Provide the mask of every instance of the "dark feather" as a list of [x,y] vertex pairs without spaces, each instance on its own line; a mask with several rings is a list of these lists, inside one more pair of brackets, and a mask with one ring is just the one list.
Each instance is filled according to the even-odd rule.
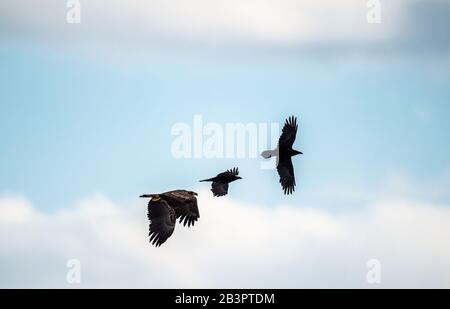
[[213,195],[217,197],[226,195],[228,192],[228,187],[229,187],[228,183],[217,182],[213,182],[211,191],[213,192]]
[[164,243],[172,234],[174,230],[176,221],[176,215],[174,210],[166,201],[159,197],[153,197],[148,204],[148,217],[150,221],[150,226],[149,230],[150,242],[157,247]]
[[296,117],[292,116],[286,120],[286,121],[284,126],[282,130],[282,133],[279,139],[279,142],[278,146],[280,150],[280,154],[281,153],[283,149],[292,149],[293,144],[296,138],[297,130],[298,128],[297,121]]
[[283,188],[284,194],[292,194],[295,190],[295,185],[296,185],[293,165],[292,162],[292,146],[295,141],[298,128],[297,120],[295,116],[290,116],[286,121],[281,134],[278,145],[277,170],[280,177],[280,182]]
[[194,225],[194,224],[200,217],[197,201],[197,199],[194,192],[190,191],[182,190],[174,190],[176,191],[171,191],[161,194],[162,198],[163,198],[174,208],[176,215],[181,225],[181,222],[185,227],[186,225],[189,227]]
[[239,171],[237,167],[233,168],[219,174],[215,177],[209,179],[203,180],[201,181],[212,181],[212,187],[211,191],[213,192],[213,195],[217,197],[226,195],[228,193],[228,189],[229,185],[228,184],[232,182],[242,178],[237,175],[239,175]]
[[282,158],[281,156],[277,166],[277,170],[280,177],[280,182],[282,186],[285,195],[286,194],[292,194],[295,190],[295,184],[296,186],[294,171],[291,157],[289,156],[283,156]]

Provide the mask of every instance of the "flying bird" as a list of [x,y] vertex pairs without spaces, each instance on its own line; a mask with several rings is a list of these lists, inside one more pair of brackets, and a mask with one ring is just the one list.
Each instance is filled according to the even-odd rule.
[[273,157],[272,156],[277,157],[277,170],[280,178],[280,182],[283,189],[284,193],[288,195],[293,193],[295,190],[295,185],[296,185],[293,165],[292,162],[292,157],[303,153],[292,148],[296,137],[298,126],[296,117],[292,116],[287,119],[283,128],[281,136],[280,136],[277,148],[274,150],[268,150],[263,152],[261,156],[266,159]]
[[211,179],[200,180],[200,182],[212,182],[212,187],[211,191],[212,191],[214,196],[218,197],[222,196],[227,195],[228,191],[229,183],[237,180],[242,178],[238,176],[239,174],[238,168],[233,168],[217,175],[216,177],[210,178]]
[[148,218],[150,222],[149,232],[150,242],[158,248],[163,243],[173,234],[177,218],[179,219],[179,223],[189,227],[195,223],[200,217],[197,202],[197,193],[192,191],[180,190],[175,190],[159,194],[146,194],[139,196],[142,198],[150,198],[148,205]]

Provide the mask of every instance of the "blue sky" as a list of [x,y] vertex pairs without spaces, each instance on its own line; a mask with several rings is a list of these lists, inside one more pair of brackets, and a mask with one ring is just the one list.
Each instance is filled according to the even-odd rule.
[[[350,0],[341,4],[331,0],[303,1],[287,0],[193,1],[108,1],[82,2],[82,24],[65,23],[66,7],[56,0],[42,0],[41,4],[4,0],[0,4],[0,242],[5,253],[0,256],[0,287],[69,287],[64,280],[66,259],[79,257],[87,274],[86,287],[367,287],[364,275],[366,260],[380,257],[386,270],[384,287],[450,287],[449,251],[445,245],[450,237],[450,143],[448,138],[450,109],[450,44],[448,38],[450,3],[446,1],[382,1],[382,24],[367,24],[365,2]],[[298,116],[300,129],[295,146],[305,154],[294,159],[297,184],[295,195],[283,196],[275,170],[261,170],[260,159],[176,159],[171,155],[172,125],[182,122],[193,125],[194,115],[202,115],[204,123],[282,123],[290,115]],[[199,190],[202,219],[193,230],[179,229],[161,250],[155,252],[147,243],[147,222],[140,194],[179,188]],[[201,180],[238,165],[243,180],[232,184],[228,197],[215,200]],[[188,269],[174,269],[169,261],[182,254],[192,267]],[[210,261],[223,261],[224,269],[217,269]],[[227,220],[232,212],[236,221]]]
[[[365,62],[361,65],[328,63],[315,58],[309,64],[299,59],[278,60],[275,56],[265,60],[242,59],[233,63],[230,55],[221,55],[217,58],[199,59],[193,56],[162,60],[157,64],[146,64],[126,70],[82,57],[70,51],[63,54],[36,43],[9,41],[0,48],[2,66],[1,119],[1,189],[4,194],[22,194],[28,196],[44,209],[51,210],[73,202],[81,196],[101,192],[118,199],[132,198],[143,191],[161,191],[172,188],[197,186],[196,180],[237,165],[246,179],[233,188],[237,198],[270,202],[283,198],[273,172],[258,170],[259,160],[203,159],[174,159],[169,150],[174,137],[169,134],[173,124],[179,122],[193,123],[193,115],[201,114],[205,122],[215,122],[223,125],[229,122],[281,122],[292,113],[300,118],[300,131],[297,147],[306,153],[303,157],[295,159],[300,193],[292,198],[301,200],[302,194],[317,186],[330,186],[336,181],[350,186],[354,183],[377,187],[389,172],[404,172],[415,178],[440,177],[449,170],[448,124],[450,89],[448,72],[436,72],[419,63],[396,63],[385,66]],[[259,190],[263,193],[255,197],[251,190]]]

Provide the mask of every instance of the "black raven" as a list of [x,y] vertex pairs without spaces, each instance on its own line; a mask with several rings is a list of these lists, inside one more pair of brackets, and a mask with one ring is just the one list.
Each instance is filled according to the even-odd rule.
[[292,194],[295,190],[295,179],[294,170],[291,158],[296,155],[303,153],[292,148],[296,137],[298,126],[296,117],[292,116],[287,119],[283,128],[281,136],[280,136],[277,149],[264,151],[261,155],[267,159],[273,156],[277,156],[277,170],[280,177],[280,182],[283,188],[284,194]]
[[148,217],[150,221],[149,234],[151,243],[157,247],[164,243],[172,234],[174,230],[176,221],[179,217],[179,222],[189,227],[195,223],[198,219],[200,217],[197,203],[197,193],[192,191],[180,190],[175,190],[159,194],[146,194],[139,196],[142,198],[150,198],[148,205]]
[[199,182],[205,182],[209,181],[213,182],[211,191],[213,192],[213,195],[217,197],[226,195],[228,192],[228,185],[229,183],[242,178],[238,176],[239,174],[238,168],[234,168],[232,169],[227,171],[219,174],[215,177],[208,179],[202,180]]

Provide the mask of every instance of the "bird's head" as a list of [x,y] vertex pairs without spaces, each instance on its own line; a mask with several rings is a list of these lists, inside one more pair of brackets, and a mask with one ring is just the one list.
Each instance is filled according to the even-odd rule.
[[296,150],[292,150],[293,154],[293,156],[295,156],[299,154],[304,154],[301,152]]

